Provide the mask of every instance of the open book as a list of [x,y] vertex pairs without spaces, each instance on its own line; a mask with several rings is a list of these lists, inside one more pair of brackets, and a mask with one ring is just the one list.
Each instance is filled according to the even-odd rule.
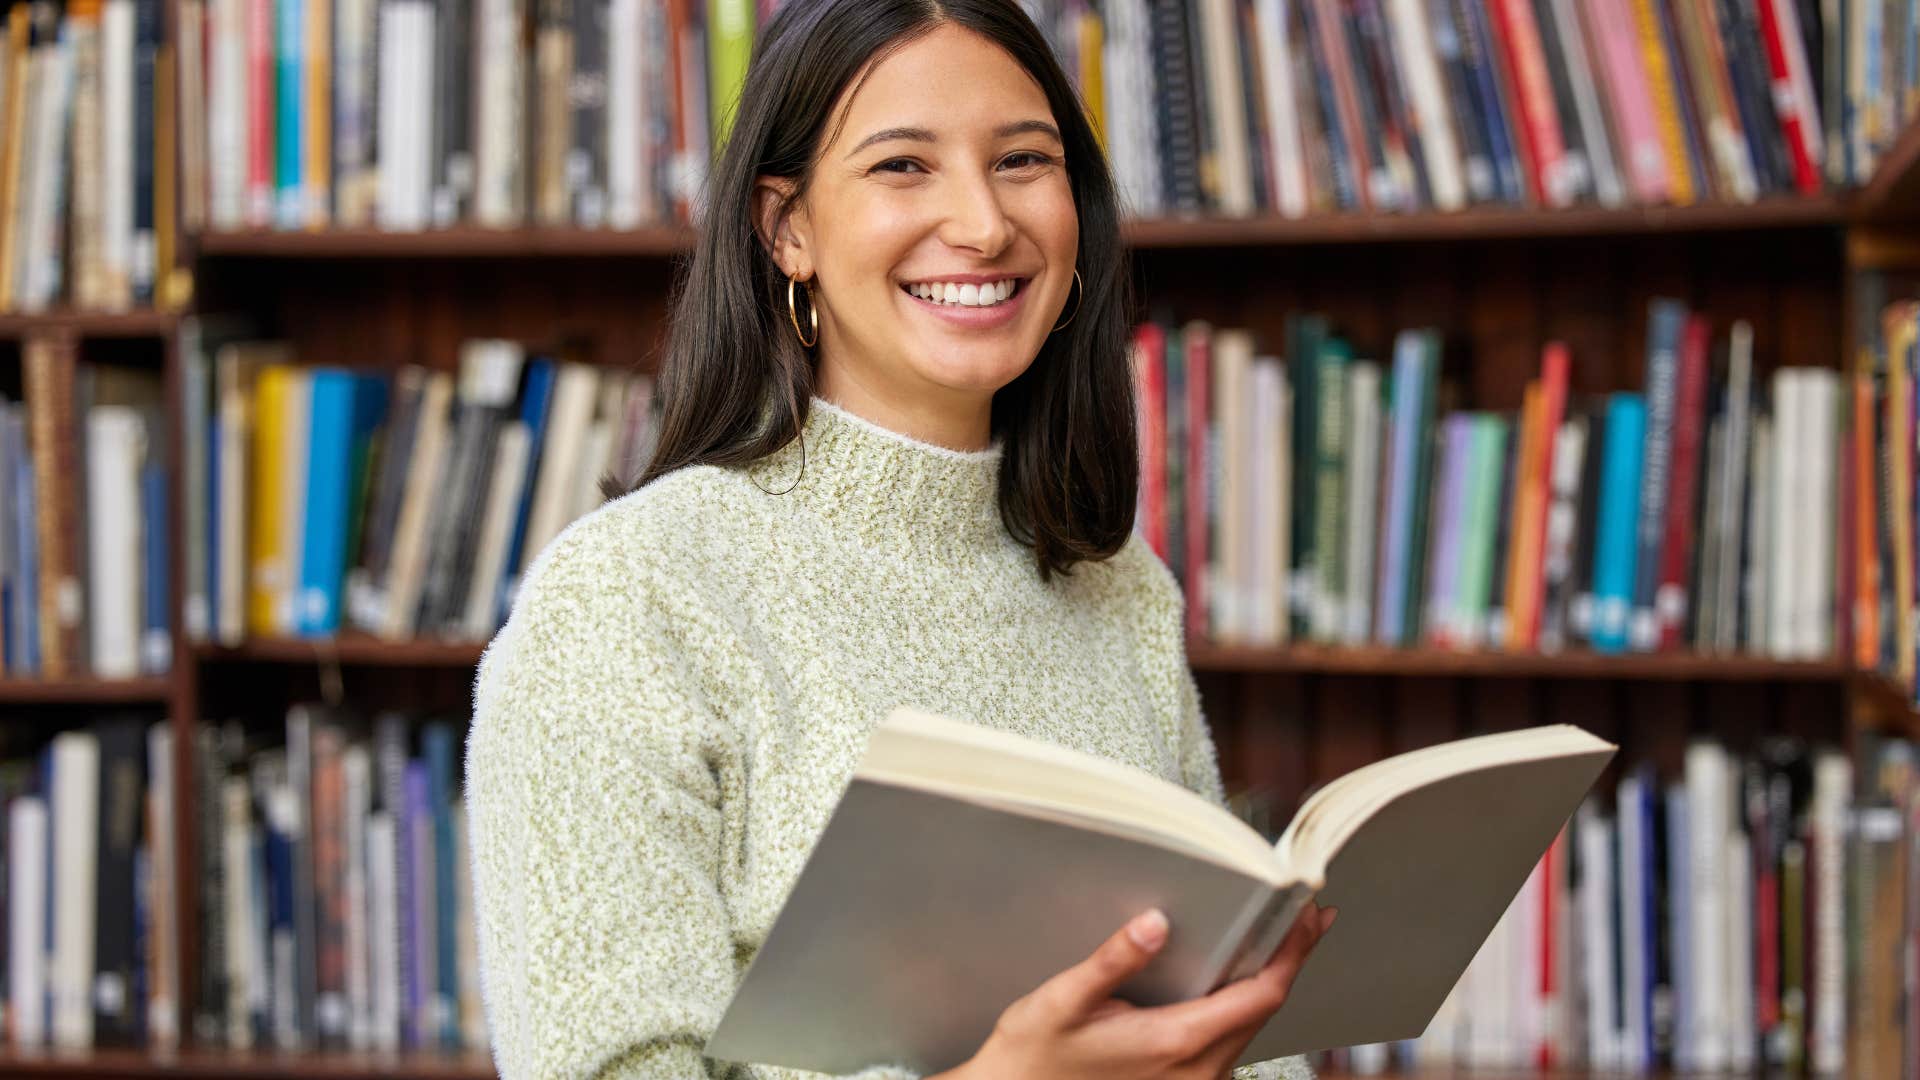
[[1161,952],[1120,994],[1141,1006],[1182,1001],[1259,970],[1310,898],[1339,908],[1338,922],[1308,958],[1283,1006],[1250,1045],[1241,1063],[1320,1049],[1418,1037],[1617,747],[1578,728],[1556,725],[1464,739],[1387,758],[1340,777],[1309,797],[1276,845],[1209,800],[1138,769],[1019,736],[901,708],[875,729],[863,759],[705,1050],[709,1057],[845,1074],[886,1062],[930,1073],[956,1066],[977,1051],[1006,1005],[1085,957],[1132,916],[1157,905],[1172,924]]

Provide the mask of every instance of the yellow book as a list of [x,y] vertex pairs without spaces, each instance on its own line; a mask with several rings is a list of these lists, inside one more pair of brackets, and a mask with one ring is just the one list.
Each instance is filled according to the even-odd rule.
[[251,430],[251,473],[249,497],[248,576],[248,634],[262,636],[277,636],[279,599],[287,587],[286,553],[289,539],[283,535],[281,492],[284,468],[287,397],[294,369],[286,364],[262,367],[256,379]]
[[1651,0],[1631,0],[1631,8],[1659,136],[1669,170],[1672,202],[1677,205],[1690,205],[1698,199],[1688,162],[1690,158],[1676,95],[1680,89],[1668,60],[1658,14]]
[[30,14],[28,4],[15,4],[8,13],[6,46],[8,59],[4,127],[4,147],[0,149],[0,313],[13,309],[15,232],[24,146],[25,100],[28,83]]
[[[1902,685],[1912,689],[1915,675],[1912,562],[1914,538],[1911,513],[1914,480],[1910,455],[1894,454],[1891,474],[1891,518],[1893,526],[1893,556],[1895,611],[1895,649],[1898,675]],[[1908,354],[1915,348],[1916,319],[1920,317],[1920,302],[1908,301],[1889,305],[1883,313],[1888,365],[1886,406],[1889,446],[1911,446],[1913,438],[1912,415],[1908,408]]]
[[306,122],[306,144],[303,150],[307,228],[317,230],[327,227],[331,214],[331,79],[332,61],[330,53],[332,3],[310,0],[306,5],[306,56],[304,117]]
[[1080,63],[1079,80],[1084,107],[1096,138],[1103,152],[1108,152],[1104,98],[1103,45],[1103,24],[1099,15],[1086,11],[1078,18],[1078,48]]

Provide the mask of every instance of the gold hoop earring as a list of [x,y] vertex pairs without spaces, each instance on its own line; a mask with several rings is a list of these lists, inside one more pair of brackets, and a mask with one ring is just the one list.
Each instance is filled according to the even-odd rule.
[[1065,321],[1054,327],[1051,332],[1057,332],[1070,324],[1077,315],[1078,309],[1084,301],[1084,287],[1077,267],[1074,272],[1074,284],[1080,295],[1080,302],[1076,303],[1072,312]]
[[814,340],[809,340],[801,330],[797,315],[794,290],[796,279],[790,274],[788,278],[789,286],[787,292],[790,320],[803,347],[811,348],[817,343],[819,334],[817,307],[813,301],[813,291],[810,285],[805,288],[809,297],[810,321]]

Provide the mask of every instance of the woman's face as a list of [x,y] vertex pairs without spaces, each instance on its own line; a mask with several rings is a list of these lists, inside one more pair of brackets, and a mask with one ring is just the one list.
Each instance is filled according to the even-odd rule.
[[[833,115],[845,115],[818,161],[808,192],[775,236],[774,257],[791,275],[812,280],[819,317],[819,388],[830,398],[871,402],[898,416],[945,408],[986,409],[995,390],[1012,381],[1032,362],[1071,298],[1078,241],[1077,215],[1055,118],[1040,87],[1006,51],[970,30],[947,24],[891,53],[841,97]],[[1012,296],[995,302],[996,291],[1010,288]]]

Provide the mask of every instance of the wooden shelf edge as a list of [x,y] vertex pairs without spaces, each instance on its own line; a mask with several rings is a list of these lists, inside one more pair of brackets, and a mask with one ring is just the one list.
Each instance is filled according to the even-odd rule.
[[116,312],[58,309],[35,313],[0,313],[0,338],[17,339],[41,333],[62,332],[82,337],[111,338],[165,337],[177,328],[179,317],[176,313],[151,309]]
[[1920,117],[1908,122],[1904,131],[1882,158],[1866,184],[1859,190],[1856,200],[1856,215],[1867,221],[1920,221]]
[[222,1080],[352,1080],[403,1077],[413,1080],[481,1080],[497,1076],[490,1057],[483,1053],[423,1053],[389,1054],[338,1052],[285,1052],[263,1051],[102,1049],[67,1051],[29,1051],[10,1048],[0,1054],[0,1077],[99,1078],[117,1080],[195,1077]]
[[1344,674],[1375,676],[1472,676],[1723,681],[1839,681],[1853,674],[1853,667],[1839,660],[1780,660],[1766,657],[1659,653],[1607,655],[1583,651],[1538,653],[1302,644],[1283,646],[1250,646],[1189,641],[1188,660],[1196,671],[1253,673]]
[[337,663],[362,666],[455,667],[476,665],[485,649],[486,642],[426,640],[391,641],[356,632],[335,638],[255,638],[234,646],[199,642],[192,651],[197,659],[207,662]]
[[[1685,207],[1575,208],[1560,210],[1477,208],[1452,212],[1346,213],[1291,219],[1271,214],[1248,217],[1174,218],[1123,222],[1122,233],[1128,246],[1143,250],[1220,247],[1547,238],[1837,226],[1850,221],[1852,201],[1841,194],[1823,193],[1815,196],[1766,199],[1752,204],[1705,204]],[[690,253],[695,233],[689,226],[654,226],[631,230],[527,227],[497,229],[466,225],[402,233],[364,228],[299,231],[254,230],[204,233],[196,239],[199,255],[215,258],[445,258],[660,257]]]
[[0,704],[33,705],[80,703],[142,703],[167,701],[172,691],[172,677],[163,675],[121,679],[104,679],[84,676],[58,679],[12,678],[0,679]]

